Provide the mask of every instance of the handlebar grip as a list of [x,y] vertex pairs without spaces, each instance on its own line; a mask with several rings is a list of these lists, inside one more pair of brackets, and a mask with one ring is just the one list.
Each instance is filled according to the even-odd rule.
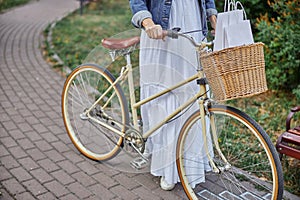
[[169,37],[174,39],[178,39],[178,31],[174,30],[166,30],[165,33],[165,35]]

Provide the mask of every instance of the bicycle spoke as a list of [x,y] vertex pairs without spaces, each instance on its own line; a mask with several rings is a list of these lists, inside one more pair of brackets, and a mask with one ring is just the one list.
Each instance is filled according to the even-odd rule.
[[[100,160],[110,159],[119,152],[121,142],[124,139],[113,130],[123,131],[126,129],[129,119],[129,115],[125,97],[121,89],[117,83],[107,91],[108,87],[113,85],[114,77],[105,69],[95,65],[82,65],[71,73],[67,78],[63,93],[63,114],[64,120],[68,133],[78,150],[91,159]],[[103,109],[104,102],[99,99],[101,94],[102,99],[110,99],[111,103]],[[114,126],[116,129],[107,129],[106,126]],[[110,98],[111,93],[115,93],[114,97]],[[89,115],[85,115],[85,111],[89,111]]]
[[[213,160],[220,172],[219,174],[211,172],[211,176],[206,175],[206,180],[212,178],[214,183],[226,189],[229,193],[238,196],[249,193],[261,198],[267,195],[271,194],[274,198],[281,197],[282,193],[282,174],[278,174],[280,171],[280,162],[273,144],[268,138],[265,132],[250,118],[241,112],[227,106],[217,106],[211,110],[213,116],[216,129],[211,128],[211,130],[217,130],[215,134],[217,137],[218,144],[214,144],[214,147],[219,146],[222,153],[226,159],[226,163],[214,148]],[[198,176],[202,176],[195,171],[197,166],[189,163],[197,163],[197,158],[202,161],[201,154],[193,154],[190,142],[193,137],[193,130],[197,127],[201,120],[199,112],[195,112],[186,122],[182,131],[181,131],[177,147],[180,149],[177,153],[184,155],[177,160],[178,171],[180,170],[180,179],[185,190],[190,198],[198,198],[196,194],[204,187],[211,193],[215,194],[214,190],[218,188],[210,187],[212,188],[205,187],[205,183],[199,183],[199,187],[191,187],[200,180]],[[186,156],[185,152],[192,153],[192,158]],[[187,161],[190,165],[185,164]],[[280,186],[275,187],[276,184]]]

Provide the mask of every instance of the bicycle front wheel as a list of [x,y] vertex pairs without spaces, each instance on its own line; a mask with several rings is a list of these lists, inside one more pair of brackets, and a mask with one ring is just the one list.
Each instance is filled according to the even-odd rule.
[[[207,143],[209,154],[219,170],[219,173],[213,171],[202,144],[199,140],[203,140],[202,136],[200,111],[194,112],[185,123],[180,133],[177,145],[177,165],[178,171],[182,185],[189,199],[282,199],[283,187],[283,181],[281,165],[278,155],[269,137],[259,125],[246,114],[232,107],[219,105],[214,105],[209,108],[211,126],[206,128],[208,128]],[[218,145],[226,160],[222,159],[221,155],[217,150]],[[215,126],[216,140],[217,144],[213,140],[213,131]]]
[[[62,110],[65,127],[71,140],[78,150],[90,159],[97,160],[106,160],[111,158],[118,153],[124,138],[113,131],[116,130],[124,133],[126,128],[129,123],[129,116],[127,102],[122,90],[119,84],[115,84],[115,79],[109,71],[99,66],[91,64],[78,66],[68,77],[63,88],[62,99]],[[97,101],[100,97],[101,101]],[[99,102],[95,105],[95,101]],[[86,112],[91,109],[88,113]]]

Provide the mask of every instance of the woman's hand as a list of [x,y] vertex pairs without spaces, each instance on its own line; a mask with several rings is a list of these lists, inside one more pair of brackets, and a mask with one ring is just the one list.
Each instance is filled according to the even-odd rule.
[[153,19],[148,18],[144,20],[143,20],[142,24],[145,29],[146,32],[149,38],[156,39],[164,39],[165,36],[164,31],[163,31],[161,26],[159,25],[153,24],[155,23],[151,20]]
[[216,15],[213,15],[209,17],[209,20],[211,24],[211,26],[213,30],[210,32],[214,35],[215,35],[216,25],[217,19]]

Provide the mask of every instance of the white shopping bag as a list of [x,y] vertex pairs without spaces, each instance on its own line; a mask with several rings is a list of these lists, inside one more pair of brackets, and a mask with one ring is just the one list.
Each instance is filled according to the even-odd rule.
[[254,42],[251,28],[250,21],[248,20],[244,20],[235,24],[232,24],[227,27],[225,27],[225,41],[226,47],[232,47],[244,45],[253,44]]
[[217,17],[216,30],[215,30],[214,47],[214,51],[217,51],[223,49],[225,45],[225,37],[224,28],[227,23],[228,25],[228,12],[223,12],[225,13],[219,13]]
[[[216,28],[214,46],[214,51],[222,50],[222,49],[235,46],[239,46],[244,44],[248,44],[253,43],[253,38],[251,30],[251,25],[250,27],[250,31],[248,27],[244,30],[248,22],[243,21],[249,21],[243,19],[246,15],[243,7],[239,1],[235,2],[235,0],[225,0],[224,12],[218,14]],[[237,9],[239,4],[243,9]],[[240,31],[242,33],[236,33]],[[250,21],[249,24],[250,26]]]

